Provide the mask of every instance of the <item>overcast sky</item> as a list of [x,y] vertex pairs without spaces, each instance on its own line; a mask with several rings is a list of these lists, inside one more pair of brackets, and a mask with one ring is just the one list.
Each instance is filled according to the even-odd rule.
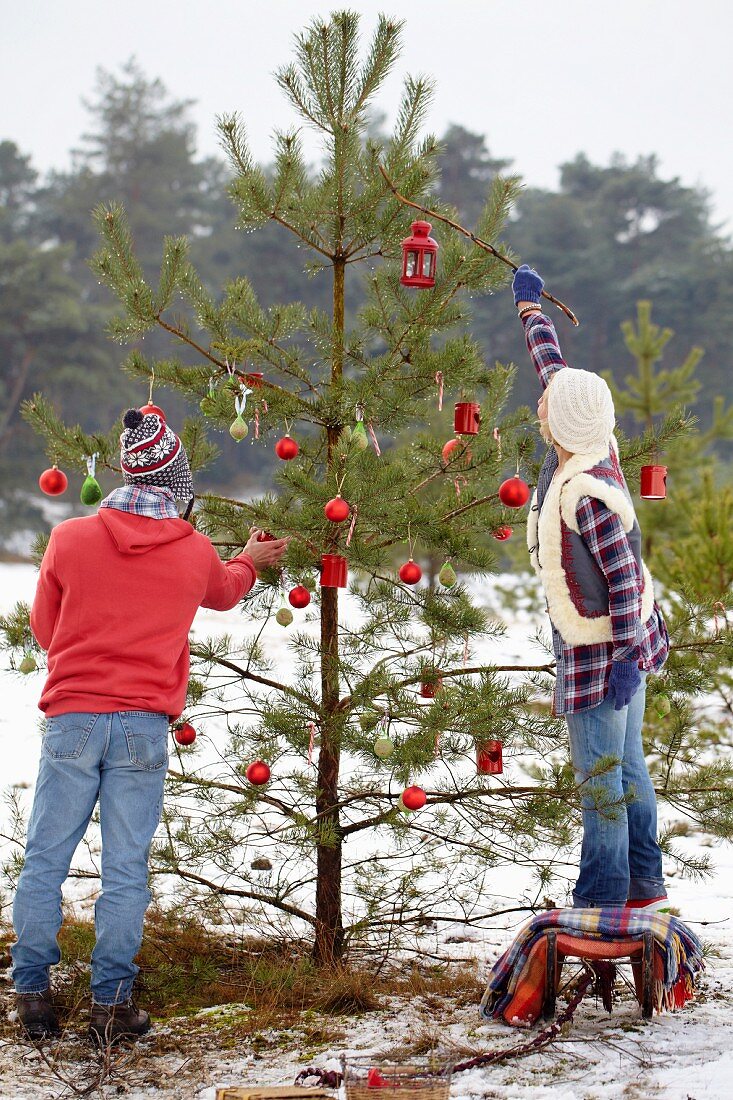
[[88,122],[80,99],[93,91],[97,65],[114,71],[133,54],[149,77],[160,77],[175,98],[193,98],[199,154],[216,153],[215,115],[236,110],[243,115],[255,156],[269,160],[271,131],[295,121],[271,75],[292,57],[292,36],[312,19],[344,6],[362,13],[362,30],[368,36],[380,11],[406,21],[403,54],[378,103],[392,119],[404,74],[432,74],[437,86],[429,128],[439,135],[451,121],[486,135],[492,154],[510,159],[531,185],[556,186],[558,165],[583,150],[594,162],[605,164],[615,150],[630,158],[656,152],[662,175],[711,190],[715,219],[733,230],[733,143],[730,138],[732,6],[728,0],[555,0],[469,0],[315,3],[306,0],[115,0],[0,0],[4,41],[0,69],[0,139],[13,139],[40,170],[69,167],[69,153]]

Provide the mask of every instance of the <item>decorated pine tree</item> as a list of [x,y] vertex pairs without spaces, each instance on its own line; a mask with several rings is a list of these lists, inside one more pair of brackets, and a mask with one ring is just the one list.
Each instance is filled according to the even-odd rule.
[[[211,294],[191,267],[186,239],[165,239],[158,286],[145,280],[123,210],[112,203],[95,212],[103,243],[92,265],[123,306],[110,335],[134,346],[123,368],[141,383],[141,397],[164,404],[165,387],[189,399],[193,414],[180,429],[200,491],[217,431],[221,447],[258,447],[263,468],[276,469],[276,491],[246,500],[199,492],[194,521],[228,557],[244,548],[251,526],[291,539],[281,572],[268,572],[241,605],[241,630],[194,642],[186,718],[201,734],[172,764],[163,837],[154,852],[154,870],[179,878],[177,897],[262,911],[307,935],[319,965],[340,959],[349,944],[369,935],[392,945],[450,919],[476,920],[540,903],[555,875],[574,875],[567,855],[578,833],[578,799],[559,724],[546,706],[553,661],[535,647],[527,657],[502,644],[503,625],[487,608],[485,579],[495,565],[494,533],[510,523],[521,532],[523,510],[501,505],[497,490],[504,479],[528,473],[536,445],[528,409],[506,414],[512,370],[485,360],[469,331],[470,303],[483,310],[510,308],[510,298],[490,298],[508,281],[505,265],[437,224],[438,270],[418,287],[402,284],[402,241],[411,235],[411,216],[380,173],[380,164],[402,194],[454,218],[448,195],[430,197],[436,174],[436,142],[419,134],[431,94],[427,80],[407,79],[391,138],[370,140],[368,123],[377,93],[398,56],[401,26],[382,17],[362,56],[356,15],[343,11],[313,23],[296,40],[295,61],[276,74],[297,121],[321,137],[323,159],[317,175],[308,169],[298,128],[277,135],[273,171],[255,164],[238,117],[222,117],[219,130],[234,173],[230,193],[238,211],[242,250],[250,233],[273,221],[292,242],[292,263],[307,277],[330,280],[331,311],[307,310],[297,302],[262,304],[242,277]],[[25,412],[47,439],[50,457],[77,470],[84,455],[97,452],[99,477],[118,470],[119,423],[108,434],[91,437],[63,425],[40,393]],[[482,240],[498,241],[518,182],[496,178],[473,230]],[[148,361],[140,341],[160,328],[171,336],[172,357]],[[29,644],[21,609],[2,623],[9,644]],[[452,447],[454,404],[469,405],[461,441]],[[660,445],[652,431],[636,455]]]

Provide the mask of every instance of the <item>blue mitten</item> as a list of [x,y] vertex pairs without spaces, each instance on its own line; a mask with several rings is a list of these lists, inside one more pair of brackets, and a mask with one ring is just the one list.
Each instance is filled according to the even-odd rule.
[[633,660],[621,660],[612,662],[607,695],[607,699],[615,699],[614,710],[619,711],[628,705],[641,684],[641,677],[637,662]]
[[515,272],[512,285],[515,306],[521,301],[539,303],[544,282],[537,272],[526,264],[522,264]]

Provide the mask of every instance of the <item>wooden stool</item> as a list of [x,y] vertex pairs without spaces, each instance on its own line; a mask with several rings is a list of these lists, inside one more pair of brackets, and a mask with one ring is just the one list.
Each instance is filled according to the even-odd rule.
[[583,962],[614,962],[627,959],[631,962],[637,999],[640,1005],[643,1019],[650,1019],[653,1014],[654,950],[653,933],[649,930],[644,931],[640,938],[619,937],[613,940],[603,940],[550,930],[546,932],[547,949],[543,1013],[545,1019],[553,1019],[556,1009],[556,1000],[563,964],[566,958],[575,958]]

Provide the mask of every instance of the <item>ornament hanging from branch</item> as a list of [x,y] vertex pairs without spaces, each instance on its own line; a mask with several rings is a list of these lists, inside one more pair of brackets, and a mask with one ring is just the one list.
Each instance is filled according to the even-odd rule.
[[517,475],[506,480],[500,485],[498,493],[500,501],[506,506],[512,508],[519,508],[523,506],[528,502],[530,495],[529,487],[525,481]]
[[341,496],[341,490],[343,485],[344,477],[342,477],[338,483],[336,496],[328,501],[324,507],[324,512],[325,516],[330,522],[338,524],[344,521],[349,517],[351,510],[350,504]]
[[267,783],[271,776],[271,770],[268,764],[261,760],[256,760],[250,763],[246,769],[245,774],[246,779],[254,786],[261,786]]
[[140,408],[139,411],[144,415],[153,414],[157,414],[165,424],[166,417],[162,409],[153,403],[153,391],[155,375],[154,368],[151,372],[151,377],[149,387],[149,392],[148,403]]
[[292,588],[288,595],[288,599],[291,605],[297,609],[302,609],[309,605],[311,601],[311,595],[308,589],[301,584]]
[[501,525],[492,532],[494,538],[499,541],[505,541],[512,537],[513,531],[513,527],[506,525]]
[[[451,219],[413,201],[408,199],[400,193],[382,165],[379,163],[379,169],[387,185],[397,200],[404,205],[417,210],[434,220],[442,222],[469,239],[478,247],[492,255],[515,271],[519,266],[500,252],[493,246]],[[540,294],[561,309],[572,323],[576,326],[580,323],[575,314],[565,305],[544,289]]]
[[389,716],[385,714],[379,719],[377,735],[373,747],[374,753],[378,758],[383,760],[389,758],[393,753],[395,748],[394,744],[389,735]]
[[457,580],[457,576],[454,568],[450,561],[446,561],[441,568],[438,575],[439,583],[446,588],[450,588],[454,586]]
[[476,748],[477,760],[477,774],[499,774],[503,772],[502,746],[502,741],[497,739],[492,739],[485,742],[477,744]]
[[653,500],[666,499],[666,487],[667,467],[663,465],[653,464],[641,467],[640,478],[640,494],[642,499]]
[[431,222],[416,220],[411,227],[411,235],[401,241],[402,255],[402,272],[400,281],[403,285],[423,289],[435,287],[435,280],[438,243],[429,235],[432,228]]
[[400,797],[401,806],[408,811],[416,811],[422,808],[426,804],[427,798],[425,791],[420,787],[416,785],[412,785],[404,790]]
[[424,670],[422,676],[420,687],[420,696],[423,698],[433,699],[440,690],[441,692],[443,685],[443,676],[436,670]]
[[66,491],[68,484],[68,479],[64,472],[60,470],[55,462],[52,467],[44,471],[40,476],[38,482],[40,488],[46,495],[53,496],[59,495]]
[[102,490],[95,476],[96,468],[96,461],[99,452],[95,452],[92,456],[86,456],[87,476],[84,481],[81,488],[80,497],[81,502],[88,506],[92,506],[98,503],[102,498]]
[[481,421],[480,405],[475,402],[459,402],[455,404],[454,415],[454,431],[459,435],[477,435],[479,432]]
[[179,745],[186,746],[193,744],[197,736],[196,731],[192,724],[188,722],[184,722],[174,729],[174,738]]
[[24,655],[18,666],[18,671],[25,675],[28,675],[37,670],[37,663],[35,657],[32,652],[27,651]]
[[242,415],[245,410],[247,397],[252,391],[242,384],[240,394],[234,397],[234,402],[236,417],[229,429],[230,434],[236,442],[240,442],[247,436],[249,431],[248,426]]
[[347,586],[348,574],[348,567],[346,558],[340,555],[331,553],[323,553],[321,561],[321,578],[320,583],[322,588],[344,588]]
[[283,461],[290,461],[298,455],[299,451],[298,443],[291,437],[289,420],[285,419],[286,435],[277,441],[275,448],[276,455]]

